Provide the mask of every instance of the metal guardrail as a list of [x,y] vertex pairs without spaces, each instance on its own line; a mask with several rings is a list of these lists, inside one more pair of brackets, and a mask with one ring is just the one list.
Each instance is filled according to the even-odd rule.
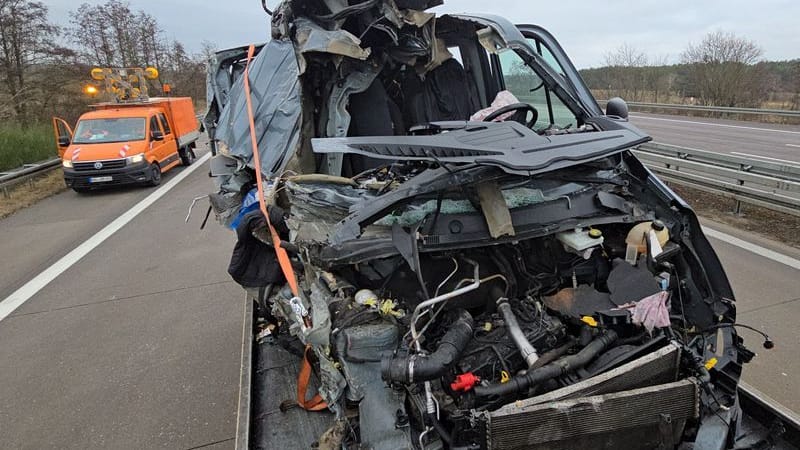
[[[767,115],[786,117],[800,118],[800,111],[776,109],[766,109],[748,108],[728,107],[689,105],[639,102],[626,102],[630,107],[677,110],[682,111],[696,111],[732,114]],[[599,103],[606,104],[607,100],[603,100]]]
[[10,171],[0,172],[0,188],[3,192],[3,197],[10,198],[9,188],[15,185],[31,179],[36,176],[57,168],[61,165],[61,158],[54,158],[46,161],[24,165],[17,169]]
[[742,203],[747,203],[800,217],[800,163],[794,164],[746,157],[657,143],[646,143],[633,150],[639,159],[662,179],[736,200],[735,212],[740,212]]

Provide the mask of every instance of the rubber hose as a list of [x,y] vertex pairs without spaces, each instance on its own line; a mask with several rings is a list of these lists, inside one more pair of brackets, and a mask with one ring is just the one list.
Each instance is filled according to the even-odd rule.
[[531,387],[546,381],[576,370],[585,366],[618,339],[618,334],[612,330],[608,330],[607,332],[593,340],[575,355],[567,356],[545,366],[529,371],[525,375],[516,376],[505,383],[486,386],[476,386],[473,391],[477,397],[501,397],[519,393],[525,391]]
[[437,349],[429,355],[415,354],[401,357],[383,358],[381,366],[381,376],[384,381],[392,381],[408,383],[433,380],[442,376],[457,360],[472,338],[474,322],[472,317],[466,310],[458,310],[458,315],[455,321],[449,325],[449,329],[439,342]]

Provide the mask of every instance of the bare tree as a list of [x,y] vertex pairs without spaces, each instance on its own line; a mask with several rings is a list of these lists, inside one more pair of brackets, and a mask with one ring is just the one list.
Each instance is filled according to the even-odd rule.
[[626,43],[611,52],[604,54],[605,65],[611,67],[608,73],[609,77],[607,81],[609,91],[608,96],[617,95],[632,101],[641,101],[645,82],[645,71],[640,69],[648,65],[648,59],[646,54],[638,49]]
[[682,55],[683,62],[689,64],[688,81],[696,90],[696,95],[703,104],[721,106],[738,106],[754,100],[759,81],[754,65],[761,58],[762,50],[754,42],[730,33],[717,31],[708,34],[699,44],[690,44]]
[[164,80],[170,83],[176,95],[189,96],[197,100],[204,98],[205,84],[205,77],[204,62],[200,56],[193,57],[188,54],[183,45],[177,41],[173,41],[166,56],[166,60],[163,66]]
[[652,101],[659,104],[660,94],[666,94],[668,99],[672,86],[672,82],[674,78],[669,72],[668,57],[665,55],[660,57],[650,58],[644,70],[644,84],[647,91],[652,92]]
[[199,59],[205,62],[209,61],[212,56],[219,50],[216,44],[208,40],[203,40],[201,43],[201,49],[198,55],[196,55],[196,59]]
[[35,85],[31,83],[29,77],[37,60],[45,58],[58,52],[60,48],[52,42],[59,32],[57,27],[47,21],[47,6],[40,2],[25,0],[0,0],[0,68],[3,86],[17,121],[24,125],[26,124],[26,106],[31,100],[31,94]]
[[163,33],[155,17],[141,10],[137,11],[132,10],[127,2],[116,0],[109,0],[105,4],[95,5],[83,4],[70,14],[72,26],[69,31],[73,41],[78,45],[82,54],[90,63],[106,67],[134,67],[150,65],[159,67],[167,52],[168,47],[163,37]]

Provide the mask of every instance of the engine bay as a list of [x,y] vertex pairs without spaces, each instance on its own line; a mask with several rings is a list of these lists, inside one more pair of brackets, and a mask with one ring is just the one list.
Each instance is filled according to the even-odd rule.
[[[732,305],[724,300],[709,302],[713,292],[698,267],[692,242],[681,240],[688,225],[675,210],[647,201],[649,196],[619,154],[588,165],[569,169],[570,183],[560,182],[564,174],[558,171],[537,177],[522,177],[495,171],[495,175],[394,203],[385,198],[437,166],[383,167],[348,180],[310,175],[287,178],[281,195],[290,212],[284,214],[287,241],[304,267],[299,282],[308,289],[302,299],[286,288],[272,294],[261,310],[273,334],[290,333],[315,350],[322,395],[351,432],[341,440],[371,448],[532,448],[553,443],[522,438],[523,445],[500,445],[494,428],[510,416],[525,417],[528,409],[571,398],[558,393],[575,389],[602,405],[603,399],[588,394],[613,394],[657,387],[668,391],[641,395],[643,404],[665,399],[677,389],[675,420],[668,425],[646,422],[637,428],[642,436],[675,436],[675,442],[690,441],[700,424],[702,401],[731,403],[731,391],[712,386],[709,369],[724,367],[734,377],[741,369],[739,356],[751,355],[713,309],[730,314]],[[361,209],[352,205],[383,211],[362,220],[356,237],[340,232]],[[503,205],[514,226],[504,230],[502,210],[482,207],[482,194]],[[572,437],[584,432],[559,424]],[[445,234],[471,236],[467,239],[445,239]],[[610,378],[620,385],[610,388],[601,386]],[[560,210],[564,217],[552,215],[546,207]],[[534,217],[528,227],[519,217]],[[642,437],[642,449],[654,443]]]

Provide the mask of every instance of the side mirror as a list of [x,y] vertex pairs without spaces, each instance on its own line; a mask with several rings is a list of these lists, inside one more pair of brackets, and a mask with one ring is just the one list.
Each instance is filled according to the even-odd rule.
[[58,141],[58,146],[61,147],[65,147],[70,145],[70,138],[67,136],[59,136]]
[[613,98],[608,100],[606,107],[606,116],[614,116],[618,117],[622,119],[628,119],[629,113],[628,105],[623,99],[618,97]]
[[163,134],[160,130],[155,130],[151,132],[151,136],[152,140],[156,141],[160,141],[164,139],[164,135]]

